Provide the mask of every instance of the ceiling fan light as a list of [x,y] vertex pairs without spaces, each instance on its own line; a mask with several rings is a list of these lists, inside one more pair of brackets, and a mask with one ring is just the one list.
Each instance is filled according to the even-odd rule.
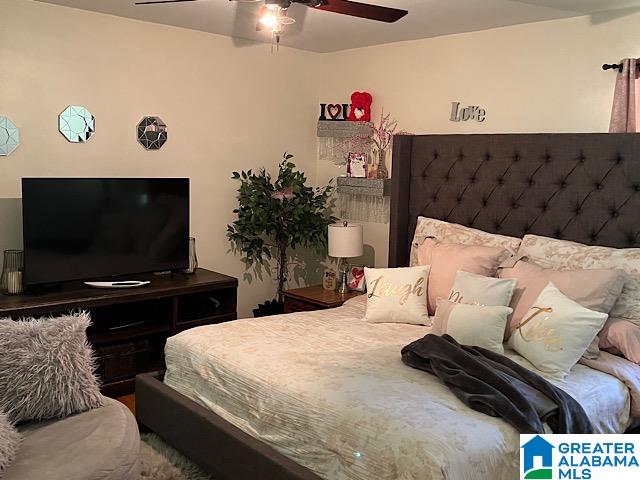
[[259,22],[263,25],[268,26],[266,27],[272,28],[276,27],[279,23],[279,21],[278,17],[275,13],[271,12],[267,12],[259,18]]

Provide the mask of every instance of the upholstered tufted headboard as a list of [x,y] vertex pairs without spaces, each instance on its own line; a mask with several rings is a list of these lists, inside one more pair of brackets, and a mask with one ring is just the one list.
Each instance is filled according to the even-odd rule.
[[473,227],[489,232],[518,237],[528,233],[617,248],[640,247],[640,134],[507,134],[503,135],[438,135],[398,136],[394,141],[389,259],[389,266],[407,266],[409,261],[410,246],[418,216],[425,216]]

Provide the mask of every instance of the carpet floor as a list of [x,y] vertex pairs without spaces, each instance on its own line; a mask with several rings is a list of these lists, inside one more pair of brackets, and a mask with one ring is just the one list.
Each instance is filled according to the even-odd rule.
[[152,433],[141,435],[140,456],[140,480],[215,480],[183,455],[168,445],[159,437]]

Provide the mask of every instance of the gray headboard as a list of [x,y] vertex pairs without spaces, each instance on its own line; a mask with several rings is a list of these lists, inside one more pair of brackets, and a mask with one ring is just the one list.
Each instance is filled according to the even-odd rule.
[[407,266],[409,261],[410,246],[418,216],[425,216],[460,224],[490,232],[519,237],[528,233],[592,244],[621,248],[640,247],[640,134],[497,134],[493,135],[436,135],[398,136],[394,141],[389,258],[389,266]]

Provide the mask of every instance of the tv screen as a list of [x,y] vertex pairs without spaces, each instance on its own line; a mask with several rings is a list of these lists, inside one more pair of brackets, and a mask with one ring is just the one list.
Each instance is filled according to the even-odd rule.
[[25,261],[24,281],[27,286],[78,280],[92,280],[134,274],[184,269],[188,268],[189,244],[189,179],[95,178],[22,178],[23,226]]

